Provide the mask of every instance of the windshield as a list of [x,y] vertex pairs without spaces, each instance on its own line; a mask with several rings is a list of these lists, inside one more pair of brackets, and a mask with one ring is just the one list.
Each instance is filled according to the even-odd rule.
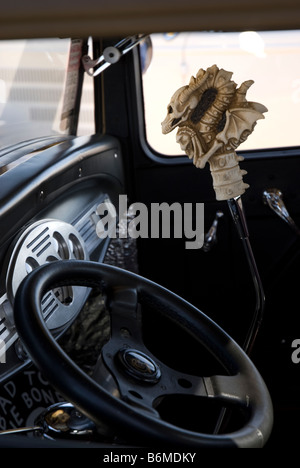
[[[80,40],[77,44],[69,39],[47,39],[0,41],[0,142],[1,148],[26,140],[47,136],[68,134],[70,130],[66,122],[67,118],[72,113],[77,86],[77,79],[81,56]],[[89,103],[83,106],[83,121],[80,122],[78,134],[93,133],[93,113]],[[87,78],[83,89],[88,88],[83,95],[90,100],[92,96],[92,81]]]

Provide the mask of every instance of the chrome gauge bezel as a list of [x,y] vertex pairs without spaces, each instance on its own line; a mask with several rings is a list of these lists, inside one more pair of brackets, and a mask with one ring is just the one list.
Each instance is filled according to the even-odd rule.
[[[49,262],[69,259],[88,260],[89,256],[83,240],[81,236],[75,227],[68,223],[54,219],[44,219],[29,226],[21,235],[15,245],[11,254],[7,272],[6,283],[7,299],[13,307],[16,292],[21,282],[31,271],[39,266]],[[68,323],[78,312],[85,301],[87,296],[87,287],[70,286],[50,291],[43,297],[41,305],[44,316],[48,326],[52,330],[59,329]],[[7,317],[11,326],[14,325],[12,310],[7,307]]]

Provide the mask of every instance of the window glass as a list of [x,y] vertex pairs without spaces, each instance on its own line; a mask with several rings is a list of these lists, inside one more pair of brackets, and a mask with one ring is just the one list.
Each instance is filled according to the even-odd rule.
[[[68,129],[62,122],[67,93],[72,93],[70,75],[66,74],[72,65],[69,59],[71,43],[70,39],[57,39],[22,40],[0,41],[0,146],[4,147],[22,141],[45,136],[68,134]],[[92,78],[88,77],[84,79],[84,88],[83,93],[84,101],[81,108],[78,134],[93,133],[94,129]]]
[[84,73],[84,78],[82,92],[80,109],[79,116],[77,134],[78,136],[87,135],[91,135],[95,133],[95,124],[94,101],[94,79],[86,73]]
[[143,74],[143,82],[146,134],[147,141],[154,150],[165,155],[184,154],[176,142],[176,129],[168,135],[162,135],[161,124],[167,113],[167,107],[171,97],[178,88],[188,84],[191,76],[195,76],[200,68],[205,70],[215,64],[220,68],[233,72],[232,80],[239,86],[246,80],[254,80],[254,83],[248,91],[247,100],[261,103],[268,108],[265,119],[258,121],[254,131],[244,143],[240,146],[239,150],[270,148],[300,145],[299,119],[300,111],[300,31],[284,31],[260,32],[246,31],[239,33],[230,33],[216,32],[157,34],[151,36],[153,48],[151,64]]

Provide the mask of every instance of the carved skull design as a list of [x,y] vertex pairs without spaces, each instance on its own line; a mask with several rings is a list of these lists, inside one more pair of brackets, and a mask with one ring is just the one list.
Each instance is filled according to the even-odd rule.
[[[180,124],[184,123],[189,117],[190,111],[194,109],[197,105],[197,100],[196,96],[191,96],[185,91],[188,91],[188,86],[183,86],[176,91],[173,95],[168,106],[168,110],[167,115],[162,123],[162,133],[167,134]],[[191,99],[188,98],[191,97]]]
[[231,80],[232,73],[213,65],[206,70],[200,69],[195,77],[191,77],[189,84],[180,88],[174,93],[168,106],[167,115],[162,123],[162,133],[166,134],[178,127],[176,139],[182,149],[193,162],[196,167],[203,168],[209,161],[218,200],[228,199],[244,192],[248,185],[243,183],[242,178],[246,171],[239,171],[238,162],[242,159],[236,155],[235,150],[252,132],[258,119],[264,119],[263,113],[268,110],[262,104],[246,101],[246,94],[249,88],[254,82],[250,80],[246,81],[238,88],[236,83]]

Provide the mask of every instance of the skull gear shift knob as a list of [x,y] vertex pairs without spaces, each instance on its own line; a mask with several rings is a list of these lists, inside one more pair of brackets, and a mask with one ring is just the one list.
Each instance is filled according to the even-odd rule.
[[243,182],[243,177],[247,172],[240,169],[239,162],[244,159],[237,155],[235,151],[240,144],[244,142],[253,131],[258,119],[263,119],[267,109],[264,105],[246,100],[246,93],[254,81],[250,80],[246,81],[238,88],[236,83],[231,80],[232,73],[219,68],[214,65],[205,71],[201,68],[195,77],[191,77],[189,84],[180,88],[174,93],[168,106],[167,114],[162,124],[162,133],[166,134],[178,127],[176,139],[182,149],[198,168],[203,168],[209,162],[217,200],[227,200],[242,195],[249,186]]

